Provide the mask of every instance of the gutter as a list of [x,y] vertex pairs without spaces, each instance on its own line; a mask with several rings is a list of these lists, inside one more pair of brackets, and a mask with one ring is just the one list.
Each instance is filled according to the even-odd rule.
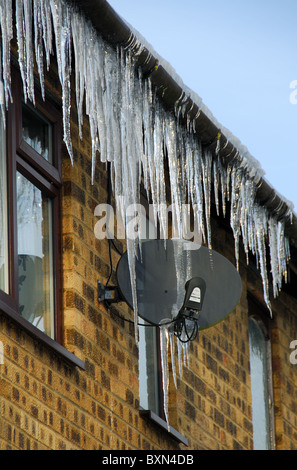
[[[111,44],[115,46],[118,44],[131,49],[136,48],[137,42],[136,37],[130,28],[109,4],[106,0],[72,0],[85,14],[92,22],[94,27],[102,34],[103,38]],[[142,50],[138,57],[137,65],[141,67],[144,76],[149,75],[152,83],[155,87],[165,106],[173,110],[177,102],[181,102],[187,95],[186,91],[179,84],[161,64],[157,65],[158,63],[157,59],[148,48],[143,45]],[[221,147],[220,154],[227,163],[236,158],[238,149],[228,139],[224,133],[207,115],[191,97],[188,97],[183,104],[188,112],[189,117],[197,122],[195,126],[203,145],[214,150],[216,146],[219,131],[221,135]],[[257,187],[256,198],[260,205],[265,206],[269,212],[284,222],[286,236],[288,236],[297,248],[297,217],[287,201],[280,196],[264,177],[260,176],[257,182]]]

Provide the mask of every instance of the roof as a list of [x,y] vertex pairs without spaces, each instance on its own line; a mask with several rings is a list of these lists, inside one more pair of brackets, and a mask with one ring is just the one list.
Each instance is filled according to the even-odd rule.
[[86,15],[92,22],[94,26],[108,42],[114,45],[120,44],[135,51],[138,56],[137,64],[142,68],[144,76],[148,74],[153,84],[159,92],[161,98],[166,106],[173,109],[178,101],[184,110],[195,122],[195,127],[202,144],[215,151],[218,133],[220,137],[220,156],[228,163],[237,158],[244,159],[256,179],[257,187],[256,198],[260,205],[264,205],[268,211],[284,222],[286,234],[292,243],[297,247],[297,217],[291,202],[277,192],[265,178],[264,173],[258,161],[252,156],[244,145],[216,120],[210,111],[204,104],[199,96],[187,87],[175,73],[168,63],[164,61],[138,33],[119,16],[106,0],[72,0]]

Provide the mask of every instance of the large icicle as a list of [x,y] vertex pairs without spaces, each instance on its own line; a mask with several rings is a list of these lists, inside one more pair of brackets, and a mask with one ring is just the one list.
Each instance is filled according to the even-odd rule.
[[[155,224],[159,220],[161,237],[168,238],[167,198],[166,194],[167,184],[166,167],[169,171],[168,183],[176,230],[175,236],[183,238],[183,204],[189,202],[192,206],[203,241],[211,248],[211,203],[213,189],[216,211],[226,217],[228,202],[231,210],[230,223],[234,235],[236,264],[239,269],[240,256],[239,249],[241,238],[247,263],[250,251],[255,255],[262,278],[264,298],[271,313],[266,246],[270,248],[270,262],[274,297],[278,294],[282,286],[282,282],[287,280],[287,267],[290,257],[289,242],[284,233],[284,223],[256,202],[256,193],[262,172],[258,164],[248,153],[246,148],[225,129],[218,125],[209,110],[203,105],[202,100],[182,84],[181,88],[185,90],[177,100],[173,112],[165,109],[149,78],[143,78],[141,70],[136,70],[136,58],[147,45],[132,34],[127,47],[119,46],[115,49],[105,41],[79,9],[63,0],[15,0],[15,15],[18,49],[18,59],[23,84],[24,98],[34,103],[34,57],[37,65],[42,94],[45,99],[44,76],[44,65],[49,70],[54,38],[55,40],[59,79],[62,87],[63,119],[64,140],[73,163],[73,154],[70,122],[71,110],[71,72],[74,63],[75,87],[79,134],[82,139],[84,105],[89,124],[92,146],[92,169],[91,178],[94,183],[96,159],[111,163],[112,183],[117,207],[127,228],[130,220],[127,208],[140,202],[140,181],[152,199]],[[0,22],[2,45],[0,52],[0,108],[4,119],[11,95],[10,44],[13,37],[13,17],[12,0],[0,0]],[[169,329],[167,325],[160,325],[165,417],[169,428],[168,409],[169,371],[168,364],[168,350],[170,345],[174,384],[177,385],[175,358],[176,349],[179,372],[182,378],[183,366],[189,366],[189,344],[180,342]],[[196,122],[202,110],[221,130],[217,137],[216,147],[213,153],[202,145],[196,130]],[[139,253],[139,240],[129,237],[127,247],[134,308],[135,339],[138,343],[138,315],[135,260]],[[234,146],[237,150],[225,162],[221,156],[221,132]],[[189,117],[188,98],[193,99],[199,107],[195,119]],[[187,276],[177,258],[176,269],[177,277],[182,286]],[[179,78],[172,72],[173,79],[179,83]],[[172,70],[162,61],[163,67]],[[182,118],[186,123],[185,127],[181,122]]]
[[71,28],[70,12],[69,8],[65,2],[60,0],[50,0],[50,4],[54,29],[56,44],[56,51],[58,66],[58,71],[59,77],[62,87],[63,113],[63,119],[64,141],[71,159],[73,162],[73,153],[71,136],[70,123],[71,99],[71,47],[72,43]]
[[3,120],[5,124],[5,108],[8,106],[9,100],[11,97],[11,79],[10,56],[10,43],[13,38],[12,11],[12,0],[0,0],[0,22],[1,28],[2,48],[2,52],[0,49],[0,104]]
[[[221,209],[225,217],[228,201],[231,207],[230,223],[234,233],[236,262],[239,266],[239,244],[242,237],[247,262],[250,251],[256,256],[261,274],[265,301],[270,309],[266,245],[270,244],[270,262],[273,281],[273,294],[277,295],[287,277],[287,264],[290,257],[288,240],[284,233],[284,223],[274,215],[268,215],[265,209],[259,206],[256,200],[257,185],[263,175],[260,165],[250,156],[246,148],[227,130],[220,126],[198,96],[181,84],[184,91],[178,99],[172,112],[165,110],[149,78],[143,78],[141,71],[135,67],[137,57],[146,45],[134,32],[125,48],[119,46],[116,50],[106,43],[79,9],[63,0],[15,0],[15,16],[20,68],[23,84],[25,100],[34,101],[34,57],[36,60],[42,92],[44,97],[44,61],[49,69],[54,37],[55,38],[58,73],[62,88],[64,138],[71,160],[73,158],[70,123],[71,101],[71,87],[70,82],[72,62],[75,66],[75,91],[77,103],[79,133],[82,138],[83,110],[84,101],[92,138],[92,182],[94,178],[96,159],[99,155],[100,162],[110,162],[112,166],[113,186],[116,200],[121,200],[124,219],[127,206],[139,203],[139,183],[142,177],[145,189],[150,192],[154,206],[155,221],[159,218],[161,233],[167,239],[168,233],[165,169],[167,162],[169,169],[169,186],[179,238],[183,235],[182,205],[187,200],[193,205],[204,241],[211,247],[211,198],[213,185],[216,209],[219,214],[219,189],[221,194]],[[12,15],[12,0],[0,0],[0,21],[2,44],[0,55],[0,105],[3,116],[11,98],[10,85],[10,43],[13,38]],[[220,128],[214,153],[202,147],[196,128],[196,122],[201,110]],[[237,150],[225,163],[221,157],[221,132],[233,145]],[[132,280],[136,253],[137,239],[127,245]],[[188,98],[193,99],[199,107],[195,118],[191,119],[187,108]],[[137,317],[135,284],[133,290],[136,323]],[[171,73],[170,66],[159,58],[166,70]],[[180,83],[179,77],[172,71],[173,79]],[[186,120],[186,127],[181,124],[182,118]]]
[[32,9],[32,0],[16,0],[16,18],[17,34],[20,70],[23,82],[24,96],[25,101],[29,100],[33,103],[35,103],[34,83],[34,52],[33,43],[34,45],[32,26],[32,18],[33,14]]
[[165,324],[160,326],[160,347],[161,351],[162,371],[163,390],[164,398],[164,412],[167,424],[169,430],[169,415],[168,411],[169,405],[169,374],[168,359],[169,337],[168,325]]

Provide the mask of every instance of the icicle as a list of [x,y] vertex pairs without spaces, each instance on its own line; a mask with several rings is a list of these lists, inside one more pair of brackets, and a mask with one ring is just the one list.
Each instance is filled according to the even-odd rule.
[[33,53],[34,49],[33,46],[34,42],[33,42],[32,19],[32,0],[23,0],[24,6],[24,26],[25,32],[26,54],[26,75],[27,91],[27,95],[31,102],[35,104],[34,79],[34,58]]
[[0,105],[2,113],[3,119],[5,125],[5,107],[8,108],[9,99],[11,99],[11,78],[10,55],[10,43],[13,38],[12,13],[12,0],[0,0],[0,23],[1,27],[2,47],[2,51],[0,54],[1,63],[0,68]]
[[278,262],[278,224],[274,223],[274,221],[270,218],[268,222],[269,230],[269,241],[270,251],[271,269],[273,281],[273,292],[275,298],[278,293],[279,289],[281,285],[281,267]]
[[238,270],[239,268],[239,247],[240,225],[240,212],[241,208],[240,189],[240,185],[242,180],[241,174],[241,170],[233,169],[231,176],[231,211],[230,222],[233,232],[235,243],[235,252],[236,264]]
[[81,48],[81,40],[86,41],[85,23],[81,21],[80,15],[77,11],[73,10],[71,19],[73,44],[74,48],[75,60],[77,61],[75,69],[76,97],[78,120],[79,135],[82,140],[83,136],[82,134],[83,116],[83,111],[84,93],[85,87],[86,65],[86,61],[85,54],[86,50],[89,50],[90,44],[85,42],[85,48]]
[[283,224],[279,221],[275,221],[271,216],[268,221],[269,244],[270,248],[270,260],[272,277],[273,285],[273,291],[274,297],[278,297],[277,296],[281,289],[283,278],[286,283],[287,281],[287,266],[290,258],[290,254],[287,248],[288,245],[286,237],[284,235],[284,228]]
[[195,163],[194,170],[194,183],[193,194],[192,199],[196,201],[197,209],[197,216],[199,229],[202,235],[203,241],[206,242],[206,230],[204,218],[205,213],[204,208],[204,204],[203,183],[202,185],[203,178],[202,155],[202,150],[200,145],[198,145],[197,148],[194,148],[194,153],[193,158]]
[[47,68],[49,71],[50,62],[50,58],[52,51],[52,21],[50,5],[50,0],[40,0],[41,19],[42,25],[42,37],[44,45]]
[[264,299],[269,310],[272,317],[271,303],[269,297],[269,289],[267,268],[266,259],[266,251],[265,238],[267,234],[267,213],[264,207],[256,206],[254,209],[254,214],[255,234],[257,253],[259,261],[259,265],[262,279],[264,295]]
[[25,103],[28,99],[35,104],[34,81],[33,38],[32,23],[32,0],[16,0],[16,23],[20,69],[23,83],[24,95]]
[[210,152],[206,151],[202,159],[203,179],[204,198],[205,206],[205,212],[207,232],[207,236],[208,246],[211,250],[212,247],[211,236],[211,219],[210,221],[211,213],[211,186],[212,182],[211,179],[212,157]]
[[[189,343],[184,343],[178,339],[177,340],[177,348],[178,358],[179,374],[182,379],[183,375],[183,368],[185,365],[185,367],[189,366],[189,347],[190,347]],[[181,339],[185,341],[186,337],[185,333],[183,333]]]
[[164,157],[163,138],[164,132],[164,121],[162,118],[162,110],[159,101],[154,93],[153,99],[154,115],[153,142],[155,168],[156,184],[157,200],[156,202],[158,215],[160,223],[160,237],[164,239],[168,238],[168,221],[167,214],[166,185],[164,163],[165,158]]
[[70,12],[68,6],[61,0],[50,0],[51,9],[56,43],[56,51],[59,77],[62,87],[63,115],[63,120],[64,140],[70,157],[73,164],[73,153],[71,137],[70,122],[71,100],[71,32]]
[[[183,236],[182,204],[191,203],[197,217],[199,229],[205,242],[211,247],[211,204],[212,176],[214,180],[214,193],[217,215],[221,209],[225,218],[227,202],[231,203],[231,215],[230,224],[234,233],[236,263],[238,268],[239,262],[239,245],[241,235],[247,262],[250,250],[256,256],[262,278],[265,301],[270,309],[266,252],[266,243],[269,242],[274,296],[280,291],[283,280],[287,281],[287,265],[290,257],[289,242],[284,233],[284,223],[268,215],[264,208],[258,206],[255,198],[261,170],[241,144],[235,154],[232,150],[229,163],[225,165],[221,157],[221,132],[218,133],[214,155],[208,150],[202,152],[202,146],[196,131],[196,120],[203,108],[201,101],[196,116],[191,118],[193,106],[189,109],[189,98],[192,94],[184,91],[176,101],[173,114],[164,108],[149,78],[143,78],[141,70],[136,70],[137,58],[143,50],[142,44],[133,33],[124,47],[118,46],[115,50],[107,44],[93,26],[73,4],[69,5],[65,0],[16,0],[15,15],[20,68],[23,84],[25,100],[31,100],[34,104],[34,49],[42,93],[44,98],[44,58],[49,69],[54,35],[59,78],[62,86],[64,140],[72,162],[73,158],[70,123],[72,46],[74,51],[75,77],[75,89],[79,134],[82,139],[84,103],[89,122],[92,146],[92,167],[91,178],[94,182],[97,155],[101,162],[110,162],[113,178],[113,187],[116,201],[121,200],[121,212],[124,222],[127,222],[125,213],[130,204],[138,204],[140,195],[139,188],[142,177],[145,189],[152,197],[155,223],[159,219],[161,236],[168,239],[168,227],[165,168],[168,158],[170,192],[178,238]],[[12,0],[0,0],[0,20],[2,43],[0,54],[0,102],[3,118],[11,96],[10,87],[10,43],[13,37],[12,16]],[[138,252],[138,240],[129,240],[127,246],[133,291],[135,322],[137,326],[137,301],[135,277],[135,259]],[[179,367],[181,355],[187,363],[188,349],[178,344]],[[186,119],[186,128],[181,123],[181,119]],[[221,192],[221,208],[219,198],[219,188]],[[224,149],[230,141],[228,136]]]
[[218,132],[217,137],[217,141],[216,146],[215,153],[217,157],[219,156],[220,148],[221,132]]
[[177,387],[177,379],[176,375],[175,358],[175,336],[173,331],[169,331],[170,348],[171,352],[171,356],[172,372],[174,382],[176,389]]
[[167,114],[165,122],[165,141],[168,157],[169,168],[170,178],[172,211],[172,217],[176,224],[175,229],[176,227],[177,233],[175,236],[178,236],[181,240],[183,235],[182,230],[182,219],[181,198],[182,200],[181,191],[181,182],[179,176],[179,165],[177,155],[178,155],[177,140],[177,132],[176,123],[174,118],[171,114]]
[[5,100],[5,96],[3,79],[3,75],[2,58],[2,51],[0,47],[0,101],[1,115],[2,123],[3,121],[5,127],[6,123],[6,117]]
[[137,345],[139,342],[138,318],[138,304],[137,297],[136,274],[135,266],[136,252],[136,244],[135,240],[127,239],[127,252],[130,275],[132,292],[132,297],[134,316],[134,325],[135,339]]
[[169,379],[168,358],[169,336],[168,325],[160,325],[160,343],[161,355],[162,377],[163,386],[164,400],[164,409],[165,417],[168,427],[168,431],[170,427],[169,420],[168,409],[169,403],[168,399],[169,389]]
[[18,49],[18,53],[19,57],[18,60],[20,68],[21,75],[23,80],[24,96],[25,100],[27,99],[27,95],[26,88],[27,88],[26,81],[26,63],[25,38],[24,23],[23,4],[22,0],[16,0],[16,27],[17,31]]
[[183,349],[181,341],[177,340],[177,344],[178,360],[179,374],[181,379],[183,376]]
[[42,97],[44,101],[45,99],[44,76],[44,69],[43,38],[44,34],[43,31],[41,3],[33,3],[34,27],[35,49],[35,56],[39,74],[41,89]]
[[217,162],[214,158],[213,163],[213,165],[214,189],[215,200],[216,212],[218,216],[220,212],[219,205],[219,176],[217,166]]
[[188,343],[184,343],[183,346],[184,361],[184,365],[185,367],[189,367],[189,356],[190,346],[190,342],[186,342]]

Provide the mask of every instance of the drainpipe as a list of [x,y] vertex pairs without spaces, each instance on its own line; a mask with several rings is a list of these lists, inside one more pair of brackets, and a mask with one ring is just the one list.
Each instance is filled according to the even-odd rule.
[[[106,0],[72,0],[85,14],[92,22],[94,26],[110,44],[115,46],[118,44],[134,49],[136,43],[135,38],[129,27],[119,16]],[[144,47],[142,53],[139,55],[137,65],[141,67],[144,75],[149,74],[152,82],[166,107],[173,110],[176,102],[185,96],[185,92],[180,86],[164,68],[162,65],[156,66],[157,60],[148,49]],[[269,212],[277,216],[280,220],[284,220],[285,224],[286,235],[288,235],[297,247],[297,220],[295,212],[291,220],[290,213],[290,209],[286,201],[281,198],[263,177],[258,183],[256,198],[260,204],[266,206]],[[221,130],[201,111],[197,118],[198,105],[189,98],[188,103],[189,117],[196,120],[196,125],[202,144],[214,149],[216,145],[217,135]],[[230,141],[227,144],[227,138],[221,133],[221,148],[220,155],[228,162],[235,158],[237,150]]]

